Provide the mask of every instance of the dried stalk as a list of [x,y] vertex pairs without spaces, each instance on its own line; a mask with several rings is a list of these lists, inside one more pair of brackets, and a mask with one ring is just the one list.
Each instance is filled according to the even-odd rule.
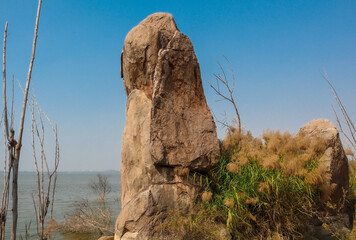
[[349,116],[335,89],[329,80],[329,79],[326,73],[322,74],[322,75],[324,79],[328,84],[335,100],[336,101],[340,111],[341,111],[343,118],[343,119],[346,123],[346,130],[344,129],[342,124],[341,123],[339,116],[336,111],[334,107],[333,105],[332,107],[333,111],[336,118],[339,129],[339,130],[343,135],[345,138],[349,143],[356,153],[356,138],[355,133],[356,135],[356,129],[354,124],[352,120]]

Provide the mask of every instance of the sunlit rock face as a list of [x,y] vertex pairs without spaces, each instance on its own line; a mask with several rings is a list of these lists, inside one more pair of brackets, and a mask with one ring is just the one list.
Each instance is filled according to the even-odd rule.
[[195,183],[189,176],[195,174],[203,174],[211,168],[211,163],[218,154],[219,148],[215,125],[204,95],[199,65],[190,39],[179,31],[172,15],[165,13],[156,13],[148,17],[130,31],[126,37],[123,50],[121,71],[127,96],[126,117],[126,123],[123,138],[121,171],[122,181],[122,210],[117,219],[115,234],[115,239],[149,239],[161,237],[160,227],[167,215],[167,210],[181,208],[191,205],[201,189],[200,185]]

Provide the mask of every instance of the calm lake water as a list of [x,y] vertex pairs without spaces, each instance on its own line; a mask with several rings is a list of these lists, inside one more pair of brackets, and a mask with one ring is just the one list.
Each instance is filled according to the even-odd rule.
[[[97,179],[97,172],[92,172],[70,173],[62,172],[58,174],[53,215],[58,223],[63,223],[65,216],[74,210],[74,203],[83,199],[87,199],[90,201],[95,202],[97,197],[89,187],[89,181]],[[24,237],[26,227],[31,223],[30,229],[31,237],[28,239],[37,239],[36,230],[36,224],[34,208],[32,198],[32,194],[36,195],[36,191],[37,187],[36,182],[36,176],[34,172],[19,172],[19,207],[18,230],[18,236],[20,234]],[[106,198],[108,206],[112,209],[113,215],[112,221],[114,222],[121,208],[120,199],[121,178],[119,172],[101,172],[101,174],[107,176],[108,180],[111,184],[112,190]],[[10,239],[10,232],[12,219],[11,215],[11,199],[7,217],[6,230],[6,239]],[[66,239],[84,240],[89,238],[77,236],[64,236],[59,233],[54,237],[59,240]],[[0,175],[0,196],[3,189],[3,172]],[[47,221],[50,215],[50,209],[49,211]]]

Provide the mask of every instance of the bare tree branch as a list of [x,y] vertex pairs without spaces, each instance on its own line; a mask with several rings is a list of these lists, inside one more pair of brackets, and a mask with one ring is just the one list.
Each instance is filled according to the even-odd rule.
[[[241,121],[239,112],[237,108],[236,103],[233,96],[233,92],[235,88],[235,75],[231,64],[225,56],[223,56],[228,63],[230,67],[233,84],[232,88],[230,87],[228,79],[224,70],[222,66],[218,63],[220,69],[223,75],[219,74],[214,74],[216,82],[217,87],[213,86],[209,81],[208,83],[210,86],[215,92],[218,95],[224,100],[228,101],[228,102],[232,103],[233,107],[234,107],[238,122],[238,130],[240,134],[241,132]],[[224,94],[220,89],[220,84],[219,84],[220,82],[224,86],[228,93]]]
[[[36,212],[37,231],[39,239],[46,239],[45,232],[45,221],[50,204],[50,194],[52,199],[51,212],[51,218],[53,214],[53,206],[55,190],[57,175],[57,171],[59,163],[59,145],[57,131],[49,118],[40,108],[36,98],[35,94],[30,94],[32,101],[32,105],[28,100],[28,106],[31,112],[32,120],[32,140],[33,154],[36,168],[37,182],[37,203],[33,197],[33,199]],[[45,128],[43,120],[42,115],[46,118],[51,126],[55,139],[55,144],[54,165],[54,169],[50,171],[46,156],[44,144]],[[39,170],[37,158],[36,145],[36,136],[40,149],[40,160],[41,158],[40,167],[41,169]],[[39,119],[41,127],[39,129],[36,119],[36,112]],[[47,183],[45,185],[45,174],[48,174],[46,179]],[[54,182],[52,182],[53,175],[55,178]],[[46,169],[46,172],[44,172],[44,165]]]

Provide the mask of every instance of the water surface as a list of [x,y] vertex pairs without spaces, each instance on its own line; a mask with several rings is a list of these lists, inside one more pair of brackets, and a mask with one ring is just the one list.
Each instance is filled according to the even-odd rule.
[[[74,211],[74,201],[79,201],[83,199],[87,199],[92,202],[96,202],[97,196],[92,191],[89,186],[89,181],[97,179],[97,172],[60,172],[58,174],[56,190],[55,196],[53,216],[57,222],[62,223],[64,220],[66,215]],[[25,235],[26,226],[30,226],[31,239],[36,239],[36,227],[35,214],[32,197],[32,193],[36,197],[37,185],[36,174],[33,172],[19,172],[19,206],[18,229],[18,234]],[[101,172],[101,174],[107,176],[108,180],[111,184],[112,190],[106,198],[107,204],[112,210],[114,216],[112,221],[114,221],[120,210],[120,190],[121,186],[120,181],[121,177],[119,172],[109,171],[111,172]],[[11,208],[11,198],[9,208],[6,226],[6,239],[10,239],[10,232],[12,219]],[[59,233],[56,235],[55,239],[83,239],[87,239],[90,237],[74,235],[63,235]],[[3,187],[3,173],[0,173],[0,194],[2,193]],[[50,219],[50,208],[47,215]]]

